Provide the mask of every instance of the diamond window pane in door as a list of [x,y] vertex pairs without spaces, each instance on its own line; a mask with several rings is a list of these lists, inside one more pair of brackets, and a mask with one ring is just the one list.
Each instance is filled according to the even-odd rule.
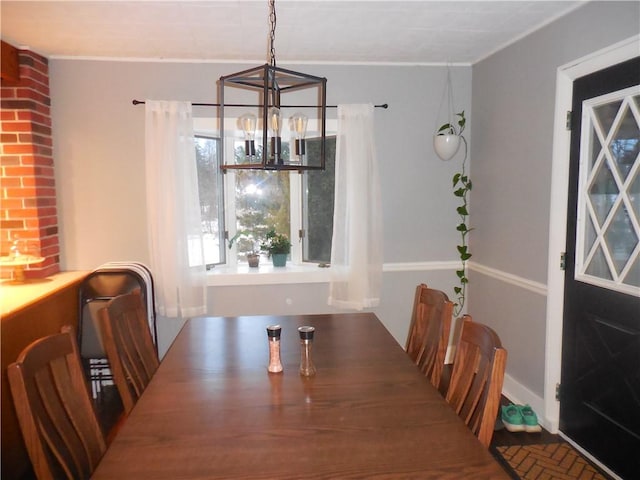
[[585,257],[591,251],[597,239],[597,233],[591,218],[586,220],[587,223],[585,233]]
[[640,256],[636,256],[634,261],[630,268],[626,277],[625,278],[625,283],[634,287],[640,287]]
[[598,247],[597,251],[589,263],[588,267],[585,273],[594,277],[609,280],[613,279],[608,265],[605,257],[603,253],[602,247]]
[[588,156],[590,161],[588,167],[590,172],[594,168],[599,158],[602,154],[602,144],[595,130],[595,127],[592,126],[591,131],[590,148],[590,152]]
[[626,265],[630,258],[632,253],[638,242],[638,238],[634,230],[628,213],[622,203],[616,210],[612,222],[609,224],[605,234],[605,239],[607,248],[610,253],[616,269],[616,274],[619,275]]
[[626,179],[638,155],[640,144],[640,130],[631,110],[628,106],[624,106],[621,118],[617,128],[610,142],[609,147],[616,166],[622,179]]
[[583,103],[583,114],[582,135],[585,148],[581,149],[579,185],[578,227],[576,242],[576,279],[611,289],[637,295],[640,281],[640,173],[640,97],[637,86],[588,100]]
[[619,110],[624,100],[620,99],[619,100],[605,103],[594,107],[593,108],[594,115],[600,127],[605,134],[611,130],[615,117]]
[[636,219],[640,219],[640,175],[636,170],[635,178],[630,184],[628,190],[628,194],[629,198],[633,211],[633,213]]
[[589,188],[589,200],[593,208],[598,221],[598,225],[602,226],[614,203],[618,195],[618,187],[607,163],[602,163],[600,168],[597,174],[594,178]]

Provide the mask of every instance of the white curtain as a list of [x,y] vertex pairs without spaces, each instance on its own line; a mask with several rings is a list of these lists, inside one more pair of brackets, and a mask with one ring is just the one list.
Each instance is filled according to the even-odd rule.
[[186,318],[206,313],[206,269],[204,261],[196,163],[191,104],[186,102],[145,100],[145,154],[148,233],[150,253],[150,268],[154,276],[157,313],[162,316]]
[[338,105],[338,126],[336,151],[334,221],[331,259],[329,304],[337,307],[360,310],[379,305],[382,280],[382,231],[380,183],[375,152],[373,125],[374,105]]

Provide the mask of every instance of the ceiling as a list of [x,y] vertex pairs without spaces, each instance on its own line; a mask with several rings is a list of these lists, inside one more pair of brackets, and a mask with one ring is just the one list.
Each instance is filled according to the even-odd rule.
[[[435,63],[472,64],[585,3],[581,1],[456,1],[366,1],[278,0],[275,5],[277,18],[275,42],[276,62],[281,63],[364,63],[431,64]],[[151,1],[17,1],[1,0],[0,5],[2,39],[15,46],[26,48],[50,58],[60,57],[150,59],[268,63],[269,8],[267,0]]]

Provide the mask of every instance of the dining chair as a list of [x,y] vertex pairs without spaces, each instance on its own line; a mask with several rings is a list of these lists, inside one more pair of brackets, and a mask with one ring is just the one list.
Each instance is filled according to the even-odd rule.
[[148,384],[159,365],[159,361],[148,324],[140,290],[137,289],[130,293],[119,295],[110,300],[99,312],[99,328],[107,358],[111,367],[114,380],[122,401],[125,413],[129,413]]
[[155,311],[153,278],[149,270],[145,265],[135,262],[109,262],[102,265],[87,275],[82,281],[79,287],[79,308],[78,339],[81,357],[85,371],[91,382],[93,398],[97,399],[102,394],[102,387],[113,383],[112,373],[100,335],[98,323],[100,309],[104,308],[109,300],[119,295],[132,292],[136,289],[140,289],[143,302],[146,306],[147,318],[154,341],[157,345],[157,335]]
[[106,442],[95,411],[84,374],[75,333],[70,326],[64,326],[60,333],[41,338],[28,345],[7,369],[8,379],[25,445],[36,476],[39,480],[58,479],[88,479],[106,450]]
[[454,409],[485,447],[489,448],[499,407],[506,365],[507,352],[502,346],[498,335],[488,326],[471,320],[470,316],[466,315],[462,321],[462,330],[456,349],[449,388],[446,395],[446,400]]
[[444,292],[430,288],[425,284],[420,284],[416,288],[411,322],[405,348],[409,356],[435,387],[439,389],[449,340],[451,327],[453,304]]

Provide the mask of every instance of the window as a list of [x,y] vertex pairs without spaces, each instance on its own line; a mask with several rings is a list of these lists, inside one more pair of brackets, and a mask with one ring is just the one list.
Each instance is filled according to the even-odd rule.
[[259,252],[261,239],[263,239],[268,231],[273,227],[277,232],[289,235],[291,231],[290,198],[290,174],[286,172],[251,170],[238,170],[233,175],[235,179],[235,221],[236,233],[241,232],[236,244],[237,258],[239,262],[245,261],[247,253]]
[[203,238],[204,242],[205,262],[208,267],[212,265],[225,262],[224,221],[224,192],[222,178],[219,174],[220,168],[219,158],[220,142],[217,138],[201,136],[195,136],[199,196]]
[[[295,263],[307,262],[316,263],[326,263],[330,261],[333,224],[335,137],[327,137],[326,148],[326,170],[307,172],[303,174],[293,171],[230,170],[223,174],[220,169],[220,139],[210,136],[196,135],[196,157],[198,165],[199,189],[203,231],[205,238],[205,259],[208,267],[219,264],[236,265],[247,264],[247,254],[260,251],[260,243],[267,231],[272,228],[290,236],[292,244],[291,260]],[[307,139],[307,151],[309,155],[319,154],[320,139]],[[244,156],[244,141],[239,141],[235,143],[233,155]],[[283,154],[288,155],[289,143],[283,143]]]
[[[326,142],[326,156],[325,171],[310,171],[303,175],[302,182],[304,195],[302,195],[303,251],[303,262],[329,263],[331,256],[331,245],[333,230],[334,193],[335,167],[335,151],[336,141],[335,137],[329,137]],[[319,140],[307,140],[306,148],[310,155],[319,152],[320,144]]]

